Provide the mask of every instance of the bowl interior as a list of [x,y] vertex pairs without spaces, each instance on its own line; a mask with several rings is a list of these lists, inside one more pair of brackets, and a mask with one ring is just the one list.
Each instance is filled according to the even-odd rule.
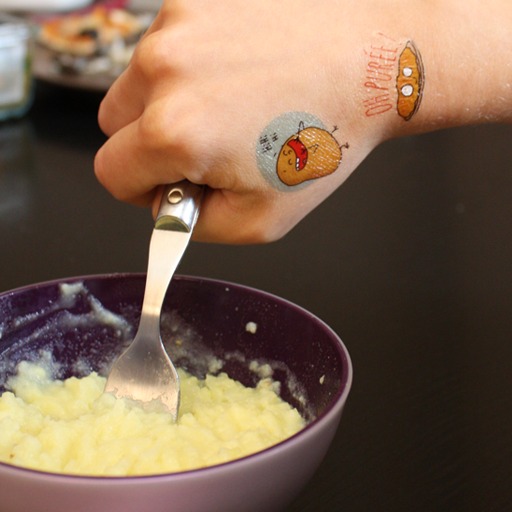
[[[161,322],[162,338],[173,362],[198,376],[220,369],[244,384],[254,386],[264,372],[270,368],[274,379],[281,382],[281,397],[296,407],[308,421],[317,418],[339,398],[350,379],[350,362],[345,349],[333,331],[317,318],[301,308],[277,297],[239,285],[206,279],[176,276],[171,283],[164,305]],[[93,370],[106,375],[112,363],[132,339],[138,324],[145,282],[144,274],[118,274],[77,278],[35,285],[0,295],[0,392],[4,390],[6,380],[14,371],[19,360],[40,360],[42,351],[52,353],[57,377],[82,376]]]

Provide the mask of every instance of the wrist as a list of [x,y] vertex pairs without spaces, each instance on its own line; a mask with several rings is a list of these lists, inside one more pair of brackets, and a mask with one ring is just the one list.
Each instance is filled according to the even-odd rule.
[[469,0],[464,2],[454,1],[443,2],[429,7],[418,20],[422,25],[414,29],[413,37],[421,51],[425,68],[424,93],[421,108],[413,119],[406,123],[396,123],[393,135],[398,136],[457,126],[488,122],[512,122],[512,32],[509,27],[512,16],[512,4],[507,0],[490,0],[484,3],[477,0]]
[[[387,3],[388,13],[379,17],[380,23],[372,33],[368,35],[360,54],[359,64],[360,70],[355,80],[359,85],[359,113],[365,135],[373,138],[378,143],[390,138],[455,126],[485,122],[512,122],[512,32],[510,28],[512,5],[508,0],[491,0],[482,6],[479,0],[449,1],[440,3],[416,2],[403,7],[393,2]],[[419,83],[419,92],[408,85],[402,92],[403,85]],[[410,65],[412,54],[417,54],[417,61]]]

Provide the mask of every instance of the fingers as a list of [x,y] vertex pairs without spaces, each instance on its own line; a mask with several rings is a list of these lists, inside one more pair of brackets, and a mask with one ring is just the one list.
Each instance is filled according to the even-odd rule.
[[98,122],[101,129],[107,136],[111,136],[122,128],[138,119],[142,114],[144,110],[144,104],[142,87],[138,86],[139,81],[134,79],[131,68],[129,66],[112,85],[101,103],[98,114]]
[[[162,25],[162,12],[160,12],[139,42],[128,66],[112,85],[101,103],[98,114],[98,121],[101,129],[109,137],[122,128],[139,118],[143,114],[145,102],[150,92],[150,88],[145,76],[144,67],[151,58],[151,49],[152,43],[148,44],[148,39],[158,32]],[[149,46],[149,50],[145,49]]]
[[149,206],[154,198],[155,187],[163,183],[170,183],[184,179],[177,169],[180,167],[179,162],[171,162],[171,157],[152,145],[150,139],[141,127],[141,118],[116,131],[97,153],[94,164],[95,174],[102,185],[117,199],[143,206]]
[[[98,179],[116,198],[136,204],[149,205],[154,195],[154,188],[159,185],[176,182],[186,178],[195,183],[201,184],[206,182],[206,175],[210,166],[209,158],[199,158],[198,155],[209,155],[213,152],[205,145],[204,138],[212,139],[212,137],[201,137],[197,121],[199,117],[190,106],[191,102],[182,96],[170,97],[165,96],[148,104],[141,116],[115,132],[99,150],[95,160],[95,172]],[[214,180],[213,186],[218,186]]]
[[[205,12],[204,0],[168,0],[155,23],[140,42],[127,69],[110,89],[100,108],[99,123],[109,139],[96,155],[95,172],[100,182],[118,199],[141,205],[158,205],[156,190],[159,185],[187,179],[198,184],[208,184],[208,189],[193,239],[222,243],[262,243],[278,239],[288,231],[318,202],[312,191],[323,187],[319,185],[291,193],[280,192],[267,182],[258,169],[255,150],[263,129],[279,112],[298,111],[302,105],[322,118],[332,118],[333,103],[330,99],[331,79],[326,80],[322,90],[314,79],[308,88],[307,80],[296,80],[300,52],[278,53],[270,59],[260,57],[261,43],[268,43],[268,38],[259,30],[239,40],[237,31],[223,18],[224,8]],[[280,125],[280,121],[275,126],[288,131],[284,140],[301,125]],[[283,46],[280,38],[272,47],[280,51]],[[278,70],[280,80],[273,80]],[[244,3],[236,0],[234,6]]]

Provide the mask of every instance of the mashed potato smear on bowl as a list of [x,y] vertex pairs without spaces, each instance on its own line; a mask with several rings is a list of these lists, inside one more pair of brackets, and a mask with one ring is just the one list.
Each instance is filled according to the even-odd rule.
[[23,362],[18,365],[18,375],[9,379],[9,391],[4,392],[0,398],[0,462],[43,471],[79,475],[108,476],[131,476],[170,473],[200,468],[233,460],[267,448],[295,434],[305,426],[305,422],[297,411],[279,397],[271,379],[262,379],[256,388],[245,387],[222,373],[216,376],[208,375],[203,381],[179,369],[181,388],[181,405],[177,423],[173,423],[170,415],[163,412],[147,412],[138,407],[103,392],[106,379],[94,373],[82,378],[72,377],[63,381],[53,379],[44,367],[33,363]]

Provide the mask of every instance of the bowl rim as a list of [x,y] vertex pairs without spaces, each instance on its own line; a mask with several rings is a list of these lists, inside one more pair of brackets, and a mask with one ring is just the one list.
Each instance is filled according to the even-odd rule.
[[[292,449],[304,439],[314,437],[324,425],[336,419],[341,414],[351,389],[353,378],[353,367],[349,352],[342,340],[334,330],[320,318],[303,307],[279,296],[250,286],[213,278],[176,274],[172,280],[204,282],[227,287],[232,287],[248,291],[254,294],[270,298],[282,304],[297,310],[315,322],[322,328],[329,333],[336,342],[336,347],[340,356],[343,374],[339,390],[333,398],[331,404],[316,418],[295,434],[274,445],[243,457],[215,465],[171,473],[127,476],[107,476],[67,474],[45,471],[13,465],[0,461],[0,475],[3,471],[18,472],[22,475],[35,477],[44,481],[48,479],[53,482],[72,483],[91,483],[105,485],[110,485],[114,483],[124,485],[133,485],[138,482],[171,480],[175,481],[193,478],[198,475],[207,477],[213,470],[216,474],[249,464],[257,460],[261,461]],[[0,292],[0,298],[13,295],[31,290],[64,283],[92,280],[129,277],[142,278],[147,274],[142,272],[122,272],[116,273],[93,274],[48,280]]]

